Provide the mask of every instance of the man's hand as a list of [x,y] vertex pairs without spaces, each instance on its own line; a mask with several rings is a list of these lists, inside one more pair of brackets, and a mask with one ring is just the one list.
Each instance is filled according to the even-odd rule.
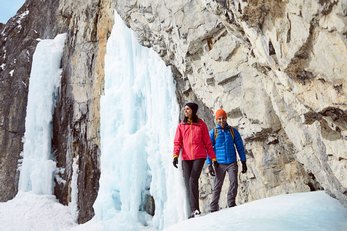
[[213,166],[216,170],[219,166],[219,164],[216,159],[215,161],[214,159],[213,164]]
[[209,173],[211,176],[215,176],[215,172],[211,163],[209,166],[208,164],[208,169]]
[[242,169],[241,173],[246,173],[247,172],[247,168],[246,161],[241,161],[242,165]]

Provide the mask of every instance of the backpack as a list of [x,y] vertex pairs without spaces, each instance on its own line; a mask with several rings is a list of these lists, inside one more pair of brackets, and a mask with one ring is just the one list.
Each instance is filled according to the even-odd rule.
[[[214,142],[215,142],[218,135],[218,130],[215,126],[214,131]],[[230,131],[233,141],[235,136],[233,128],[230,126]]]

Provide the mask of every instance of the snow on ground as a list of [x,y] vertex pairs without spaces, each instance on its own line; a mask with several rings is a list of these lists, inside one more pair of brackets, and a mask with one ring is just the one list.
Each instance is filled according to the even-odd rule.
[[68,227],[72,227],[77,224],[74,222],[67,206],[64,206],[56,201],[55,197],[51,195],[39,195],[29,192],[19,192],[15,198],[7,202],[0,203],[0,230],[3,231],[44,231],[58,231]]
[[[187,230],[192,231],[228,231],[232,230],[243,231],[326,231],[347,231],[347,208],[345,208],[336,200],[330,197],[323,191],[302,193],[281,195],[251,202],[232,208],[222,210],[218,212],[209,214],[196,218],[190,219],[164,229],[166,231],[183,231]],[[0,230],[5,231],[56,231],[60,230],[69,231],[87,231],[110,230],[102,227],[112,227],[113,231],[134,230],[155,230],[150,227],[140,227],[129,220],[120,220],[111,224],[106,225],[94,218],[90,221],[82,225],[78,225],[74,222],[69,208],[58,203],[54,196],[40,195],[33,194],[29,192],[19,192],[15,198],[7,202],[0,203]]]
[[212,213],[198,218],[191,219],[165,229],[165,231],[187,230],[192,231],[213,231],[211,230],[226,231],[234,230],[241,231],[250,231],[254,230],[259,231],[347,231],[347,209],[342,206],[338,201],[332,198],[322,191],[317,192],[301,193],[281,195],[251,202],[232,208],[222,210],[216,213]]

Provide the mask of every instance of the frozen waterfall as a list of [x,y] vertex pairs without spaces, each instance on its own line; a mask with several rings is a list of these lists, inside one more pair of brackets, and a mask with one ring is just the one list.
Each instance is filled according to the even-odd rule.
[[[104,94],[101,99],[101,168],[100,187],[97,199],[94,205],[97,218],[103,221],[105,230],[113,229],[120,230],[138,230],[145,226],[150,226],[160,229],[184,219],[186,215],[186,199],[181,173],[172,167],[172,146],[173,138],[178,119],[179,109],[175,94],[175,87],[171,71],[158,56],[155,52],[150,49],[140,46],[134,34],[124,24],[118,14],[115,18],[115,24],[107,44],[105,64],[105,83]],[[155,203],[155,213],[153,217],[147,214],[144,208],[146,201],[153,196]]]

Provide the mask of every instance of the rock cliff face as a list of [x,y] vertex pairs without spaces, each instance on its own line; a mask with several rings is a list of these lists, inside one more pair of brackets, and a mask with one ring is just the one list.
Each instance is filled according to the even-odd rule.
[[53,150],[56,156],[57,162],[57,167],[61,169],[57,175],[60,183],[56,182],[55,193],[60,202],[67,205],[71,200],[71,190],[72,164],[74,160],[78,165],[78,204],[79,213],[78,222],[83,223],[90,219],[94,214],[92,206],[96,198],[99,185],[98,181],[100,174],[99,162],[100,148],[99,123],[100,119],[99,112],[99,100],[102,93],[104,72],[103,67],[107,39],[112,26],[113,14],[108,0],[102,1],[61,1],[57,13],[61,18],[61,22],[67,25],[68,37],[66,44],[66,51],[63,58],[63,72],[62,77],[61,92],[54,115],[53,128]]
[[[228,113],[228,122],[239,129],[246,146],[249,170],[247,174],[239,176],[239,190],[237,204],[277,194],[324,189],[347,206],[347,181],[345,175],[347,171],[347,90],[345,57],[347,57],[347,4],[346,0],[289,1],[267,0],[248,1],[230,0],[175,0],[139,0],[90,0],[80,1],[28,0],[13,18],[5,25],[0,24],[0,128],[0,200],[5,201],[14,197],[17,191],[17,166],[22,148],[21,140],[24,132],[26,102],[32,56],[38,39],[53,38],[59,33],[68,33],[62,63],[63,70],[60,93],[53,119],[53,149],[59,169],[56,176],[55,194],[61,203],[68,204],[71,200],[72,162],[78,163],[78,193],[79,222],[83,223],[94,215],[92,207],[98,191],[100,143],[99,130],[99,100],[102,93],[104,72],[103,68],[106,43],[113,21],[113,8],[117,11],[130,28],[135,31],[141,44],[153,48],[172,69],[177,82],[177,97],[182,105],[188,99],[197,101],[201,107],[200,115],[213,127],[213,116],[211,111],[222,105]],[[211,190],[211,179],[204,173],[201,178],[201,199],[203,210],[207,211]],[[222,196],[221,207],[225,206],[225,197]]]

